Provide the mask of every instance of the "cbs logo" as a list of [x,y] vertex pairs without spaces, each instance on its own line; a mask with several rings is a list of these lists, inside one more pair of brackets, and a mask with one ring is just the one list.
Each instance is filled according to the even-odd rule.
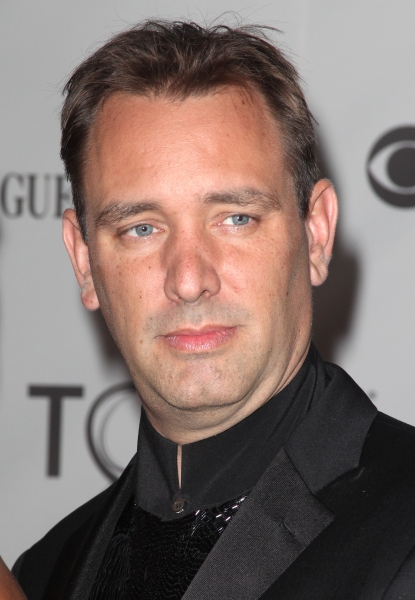
[[369,155],[367,162],[367,174],[372,188],[381,199],[395,207],[408,208],[415,206],[415,126],[403,126],[389,131],[376,141]]

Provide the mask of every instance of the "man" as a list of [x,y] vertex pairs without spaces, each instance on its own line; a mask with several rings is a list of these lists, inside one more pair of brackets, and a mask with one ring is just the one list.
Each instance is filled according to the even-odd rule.
[[318,177],[313,123],[292,64],[258,32],[248,29],[204,28],[188,23],[147,23],[117,35],[77,68],[68,83],[62,117],[62,155],[72,186],[75,209],[64,214],[64,239],[88,310],[100,308],[127,364],[143,404],[137,454],[116,484],[66,518],[18,560],[14,570],[29,599],[183,598],[187,600],[356,599],[415,597],[414,553],[415,537],[414,429],[378,413],[364,393],[340,368],[323,362],[310,341],[312,316],[311,287],[325,281],[332,249],[338,206],[331,182]]

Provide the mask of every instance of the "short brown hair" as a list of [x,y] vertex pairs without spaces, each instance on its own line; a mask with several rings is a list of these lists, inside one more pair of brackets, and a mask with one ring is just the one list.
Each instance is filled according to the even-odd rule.
[[316,155],[316,142],[312,115],[306,103],[300,84],[298,73],[281,50],[269,41],[265,32],[268,28],[252,26],[230,27],[223,25],[204,27],[191,22],[175,21],[146,21],[116,35],[84,61],[73,73],[64,88],[65,99],[61,119],[61,156],[64,162],[67,176],[71,183],[74,205],[83,235],[86,240],[85,201],[83,193],[83,181],[86,141],[98,109],[111,94],[121,92],[145,96],[156,95],[182,100],[192,95],[203,95],[225,86],[234,85],[259,92],[263,97],[282,130],[287,166],[293,178],[300,215],[305,218],[312,189],[319,176]]

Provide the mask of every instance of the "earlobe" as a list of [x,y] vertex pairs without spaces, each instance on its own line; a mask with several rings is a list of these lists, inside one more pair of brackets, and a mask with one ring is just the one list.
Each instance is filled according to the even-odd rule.
[[309,246],[310,273],[311,285],[318,286],[324,282],[328,274],[328,267],[330,260],[333,246],[338,213],[338,208],[337,197],[333,186],[329,180],[323,179],[317,182],[314,187],[311,196],[309,206],[309,211],[306,220],[306,228]]
[[95,310],[99,308],[99,304],[90,268],[89,251],[88,245],[83,239],[76,214],[73,209],[68,209],[64,212],[63,219],[63,240],[68,253],[79,285],[81,289],[81,300],[84,306],[89,310]]

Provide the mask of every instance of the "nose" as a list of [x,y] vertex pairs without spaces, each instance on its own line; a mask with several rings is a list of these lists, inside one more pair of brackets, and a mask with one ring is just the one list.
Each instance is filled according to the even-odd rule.
[[215,264],[216,260],[215,253],[212,242],[203,238],[203,234],[189,236],[183,235],[177,235],[166,248],[166,275],[164,287],[166,296],[172,301],[193,304],[198,302],[202,298],[206,299],[215,295],[220,291],[221,283]]

